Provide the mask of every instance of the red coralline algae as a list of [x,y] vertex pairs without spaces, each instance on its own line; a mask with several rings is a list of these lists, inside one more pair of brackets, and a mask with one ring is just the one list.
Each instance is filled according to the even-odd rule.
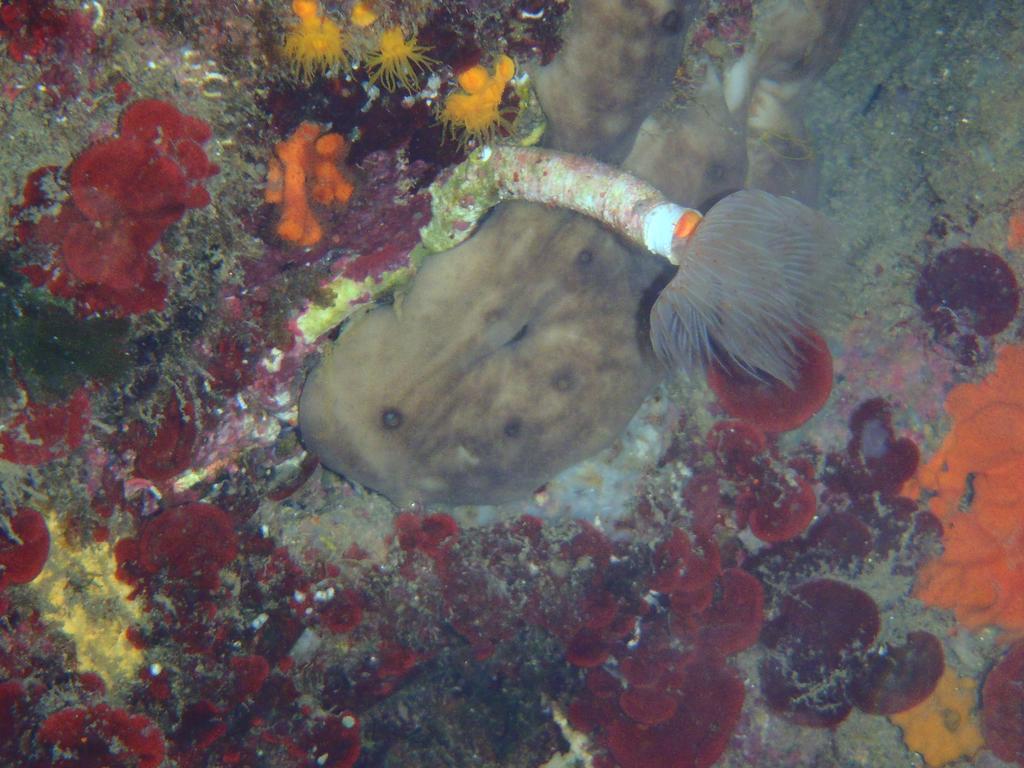
[[[16,680],[11,680],[0,683],[0,743],[14,743],[21,729],[20,724],[24,720],[29,708],[28,695],[22,683]],[[8,751],[0,747],[0,756],[5,755]]]
[[359,593],[353,589],[332,590],[332,597],[319,605],[317,613],[323,625],[332,632],[340,634],[349,632],[357,627],[361,623],[363,612],[363,600]]
[[1024,678],[1024,643],[1016,643],[987,675],[982,691],[982,728],[987,747],[1001,760],[1024,766]]
[[360,722],[353,712],[344,712],[339,715],[320,718],[313,723],[307,742],[315,764],[327,768],[352,768],[361,753]]
[[5,39],[8,56],[14,61],[20,63],[27,59],[51,58],[58,54],[68,53],[74,60],[95,45],[96,39],[88,19],[82,12],[56,9],[52,0],[7,0],[0,9],[0,38]]
[[352,675],[356,699],[365,704],[375,703],[392,694],[411,678],[424,657],[407,647],[390,642],[383,642],[377,649]]
[[29,173],[23,186],[22,202],[14,204],[9,208],[9,215],[19,242],[26,243],[33,235],[35,224],[35,209],[47,208],[55,204],[51,187],[58,185],[62,172],[62,167],[54,165],[40,166]]
[[722,406],[731,416],[748,421],[765,432],[783,432],[794,429],[809,420],[827,402],[832,386],[832,359],[827,344],[821,336],[809,330],[805,335],[795,337],[794,343],[800,365],[792,388],[780,381],[766,377],[757,377],[747,372],[728,367],[716,360],[709,366],[707,374],[708,382]]
[[158,768],[166,755],[163,736],[155,724],[144,715],[133,715],[122,709],[116,709],[103,703],[87,708],[66,708],[51,714],[41,725],[37,737],[41,743],[50,745],[58,750],[51,764],[52,768]]
[[270,672],[269,662],[263,657],[258,655],[232,657],[230,661],[230,667],[235,676],[235,691],[237,695],[243,698],[254,696],[263,686]]
[[230,517],[217,506],[201,503],[190,503],[166,510],[143,527],[139,542],[139,561],[143,569],[151,574],[166,572],[167,576],[174,579],[186,580],[202,589],[215,589],[219,584],[219,570],[236,557],[237,539]]
[[655,564],[658,569],[650,581],[651,588],[667,596],[672,619],[672,632],[689,646],[705,649],[715,654],[730,655],[750,647],[756,642],[763,624],[764,592],[758,578],[738,568],[722,569],[717,547],[709,539],[699,538],[695,549],[678,528],[655,552]]
[[[447,621],[470,645],[475,657],[481,660],[489,657],[500,643],[510,638],[526,625],[528,609],[539,611],[542,607],[526,606],[531,594],[530,562],[543,562],[548,553],[538,551],[537,543],[528,536],[512,535],[509,526],[495,526],[488,537],[473,541],[473,550],[462,537],[459,549],[450,557],[442,550],[441,557],[435,558],[435,566],[443,580],[444,612]],[[514,589],[495,588],[497,584],[515,585]]]
[[566,659],[570,664],[582,668],[600,667],[611,656],[611,646],[603,633],[590,628],[583,628],[575,634],[568,644],[566,650]]
[[403,512],[396,517],[395,526],[399,545],[405,552],[419,551],[436,560],[442,555],[443,550],[454,543],[458,535],[458,526],[451,516],[441,513],[422,516],[412,512]]
[[204,362],[204,367],[211,377],[210,386],[221,395],[232,396],[253,382],[256,376],[254,369],[258,356],[246,341],[238,335],[225,334],[215,341],[208,357]]
[[10,530],[18,540],[9,539],[0,526],[0,589],[9,584],[26,584],[35,579],[43,569],[49,554],[50,538],[46,523],[41,514],[35,510],[21,507],[10,520]]
[[783,599],[777,615],[764,626],[761,641],[770,653],[760,666],[762,691],[769,706],[797,724],[822,727],[833,726],[845,719],[853,707],[850,697],[851,680],[863,666],[865,653],[873,644],[881,627],[877,605],[865,592],[835,580],[820,579],[799,585]]
[[665,722],[674,716],[678,710],[678,698],[669,693],[661,690],[646,688],[631,688],[622,692],[618,698],[619,705],[623,713],[632,720],[643,725],[656,725]]
[[[587,670],[587,694],[572,701],[568,715],[574,726],[593,734],[597,743],[607,749],[611,758],[600,764],[622,768],[701,768],[712,765],[723,753],[737,724],[745,692],[738,675],[723,662],[725,657],[755,644],[763,623],[764,592],[757,578],[737,568],[722,568],[720,551],[711,539],[699,535],[694,541],[682,530],[674,527],[655,549],[650,564],[649,588],[668,602],[629,604],[610,597],[588,601],[587,622],[568,645],[567,660]],[[632,605],[628,625],[621,620]],[[617,677],[606,670],[617,669]]]
[[39,465],[65,456],[81,444],[91,419],[91,412],[88,394],[84,388],[80,388],[64,403],[48,405],[29,402],[7,425],[0,425],[0,459],[19,464]]
[[157,100],[140,100],[123,111],[119,136],[96,142],[81,153],[68,168],[70,199],[56,217],[43,218],[32,231],[40,241],[57,247],[58,260],[42,273],[29,272],[35,283],[43,280],[54,294],[75,299],[86,312],[105,310],[121,315],[163,308],[167,286],[158,279],[156,262],[149,254],[169,226],[181,219],[187,209],[203,207],[211,200],[202,182],[220,170],[207,157],[201,146],[212,136],[209,126],[196,118],[182,114],[171,104]]

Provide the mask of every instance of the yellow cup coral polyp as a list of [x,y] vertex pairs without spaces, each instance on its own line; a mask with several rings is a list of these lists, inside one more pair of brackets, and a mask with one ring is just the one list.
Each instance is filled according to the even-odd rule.
[[323,15],[317,0],[293,0],[292,9],[299,20],[288,30],[283,50],[285,56],[291,63],[294,73],[304,81],[309,82],[318,74],[326,73],[345,61],[345,44],[340,27],[332,20]]
[[406,41],[402,29],[395,27],[381,32],[378,44],[378,50],[366,57],[366,64],[371,73],[370,82],[375,84],[378,80],[389,91],[394,91],[399,82],[409,91],[415,91],[418,83],[417,70],[424,70],[431,64],[437,64],[436,60],[425,55],[427,48],[418,45],[415,36]]
[[1006,640],[1024,636],[1024,440],[1024,346],[1006,346],[998,353],[996,369],[984,381],[959,385],[951,391],[945,404],[954,424],[934,457],[920,470],[916,481],[903,491],[914,495],[919,489],[934,494],[929,501],[930,509],[944,525],[944,553],[920,570],[915,596],[932,605],[953,610],[958,621],[974,631],[992,625],[1004,629]]
[[502,55],[494,65],[493,73],[489,73],[483,66],[477,65],[465,71],[457,77],[461,91],[450,94],[445,101],[440,116],[442,123],[456,136],[460,130],[462,144],[471,139],[482,143],[490,140],[499,128],[510,129],[510,122],[501,115],[500,106],[506,86],[515,73],[515,64],[509,56]]

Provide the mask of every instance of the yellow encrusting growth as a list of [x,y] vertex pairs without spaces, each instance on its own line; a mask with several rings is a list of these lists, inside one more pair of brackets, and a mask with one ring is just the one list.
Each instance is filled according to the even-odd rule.
[[317,0],[292,0],[292,10],[299,19],[289,30],[286,36],[283,53],[290,62],[296,76],[307,82],[311,81],[315,75],[328,72],[345,61],[345,42],[340,28],[335,22],[323,15]]
[[506,55],[501,55],[495,65],[493,73],[489,73],[483,66],[477,65],[460,74],[457,79],[462,92],[451,93],[445,101],[440,114],[441,121],[453,135],[458,135],[458,131],[463,131],[460,140],[463,144],[470,139],[480,142],[489,141],[499,127],[508,130],[512,125],[501,115],[500,106],[505,88],[515,73],[515,62]]
[[429,65],[439,63],[424,54],[428,49],[417,44],[415,34],[407,41],[400,27],[393,27],[382,32],[378,41],[378,50],[366,57],[366,64],[371,73],[370,82],[375,83],[379,80],[387,90],[394,91],[399,81],[409,91],[416,90],[418,83],[417,69],[425,70]]
[[50,553],[44,570],[30,587],[37,590],[46,606],[40,613],[45,621],[58,627],[74,641],[79,671],[90,671],[99,674],[110,688],[132,683],[144,659],[143,654],[128,642],[125,633],[128,627],[142,621],[141,607],[127,598],[131,588],[116,579],[116,562],[110,546],[104,543],[96,543],[80,548],[72,547],[65,541],[57,515],[50,510],[46,515],[47,524],[52,534]]
[[890,720],[902,729],[907,747],[921,754],[927,764],[933,768],[938,768],[961,758],[974,756],[985,744],[975,711],[976,693],[976,681],[970,678],[959,678],[951,667],[946,667],[934,692],[920,704],[908,710],[890,716]]

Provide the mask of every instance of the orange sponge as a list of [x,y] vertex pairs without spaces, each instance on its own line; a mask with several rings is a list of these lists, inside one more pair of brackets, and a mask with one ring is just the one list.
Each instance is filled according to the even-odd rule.
[[922,490],[933,495],[929,501],[930,508],[944,525],[944,553],[921,569],[916,587],[916,596],[932,605],[953,610],[958,620],[973,631],[991,625],[1004,629],[1008,640],[1024,636],[1024,514],[1024,407],[1024,346],[1006,346],[998,353],[996,368],[984,381],[959,385],[951,391],[945,403],[954,425],[935,455],[903,492],[913,494]]
[[322,229],[310,206],[309,198],[322,205],[346,204],[354,191],[354,185],[343,171],[342,164],[349,148],[343,137],[334,133],[323,133],[323,127],[315,123],[304,122],[285,140],[275,147],[276,158],[270,160],[264,198],[266,202],[280,204],[282,208],[277,234],[284,239],[302,246],[311,246],[322,238]]

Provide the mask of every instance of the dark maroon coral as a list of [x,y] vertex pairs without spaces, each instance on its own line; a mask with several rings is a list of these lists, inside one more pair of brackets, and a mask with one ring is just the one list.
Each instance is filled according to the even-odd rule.
[[987,250],[967,245],[962,245],[941,252],[922,270],[915,293],[915,298],[926,320],[940,338],[947,337],[964,328],[984,336],[997,334],[1007,327],[1019,308],[1020,292],[1014,272],[1001,257]]
[[889,494],[895,493],[915,474],[919,461],[919,451],[915,443],[907,437],[895,437],[892,421],[893,415],[891,405],[884,399],[876,398],[865,401],[856,408],[850,418],[851,440],[848,446],[849,455],[860,461],[868,476],[866,480],[873,490]]
[[77,62],[96,45],[96,36],[86,13],[58,8],[52,0],[6,0],[0,8],[0,37],[6,41],[7,53],[11,60],[20,63],[28,59],[35,59],[51,61],[66,57],[72,61]]
[[913,476],[918,466],[920,454],[917,445],[908,437],[897,437],[893,425],[893,409],[889,402],[881,398],[872,398],[861,403],[854,409],[849,421],[851,436],[845,454],[830,454],[825,481],[828,486],[852,496],[880,493],[885,497],[898,494],[904,483]]
[[[23,684],[16,680],[0,681],[0,744],[13,744],[22,727],[29,709],[29,699]],[[8,750],[0,746],[0,756],[7,756]]]
[[841,570],[852,573],[859,571],[860,566],[871,555],[874,545],[874,534],[865,522],[855,515],[846,511],[833,511],[813,524],[807,534],[807,550],[820,555],[820,559],[832,563]]
[[10,536],[0,529],[0,589],[9,584],[25,584],[35,579],[43,569],[49,554],[50,540],[48,528],[44,519],[38,511],[28,508],[20,508],[10,520]]
[[885,653],[877,652],[871,654],[861,674],[854,680],[851,691],[852,699],[860,710],[873,714],[887,715],[905,711],[924,701],[934,690],[944,670],[944,654],[942,644],[933,634],[923,631],[913,631],[908,634],[904,643],[887,647]]
[[982,688],[982,727],[987,747],[1002,760],[1024,766],[1024,668],[1024,642],[1017,642],[989,673]]
[[973,365],[986,358],[984,339],[1005,330],[1017,313],[1020,301],[1020,290],[1014,272],[1000,256],[984,249],[965,245],[941,251],[922,271],[915,292],[915,298],[926,323],[932,327],[936,340],[952,350],[962,365]]
[[845,583],[829,579],[819,579],[799,585],[783,599],[777,615],[765,625],[761,640],[770,653],[761,666],[762,691],[769,706],[798,724],[822,727],[834,726],[845,719],[853,707],[850,695],[850,681],[859,674],[865,662],[865,655],[873,644],[880,628],[879,609],[868,594]]

